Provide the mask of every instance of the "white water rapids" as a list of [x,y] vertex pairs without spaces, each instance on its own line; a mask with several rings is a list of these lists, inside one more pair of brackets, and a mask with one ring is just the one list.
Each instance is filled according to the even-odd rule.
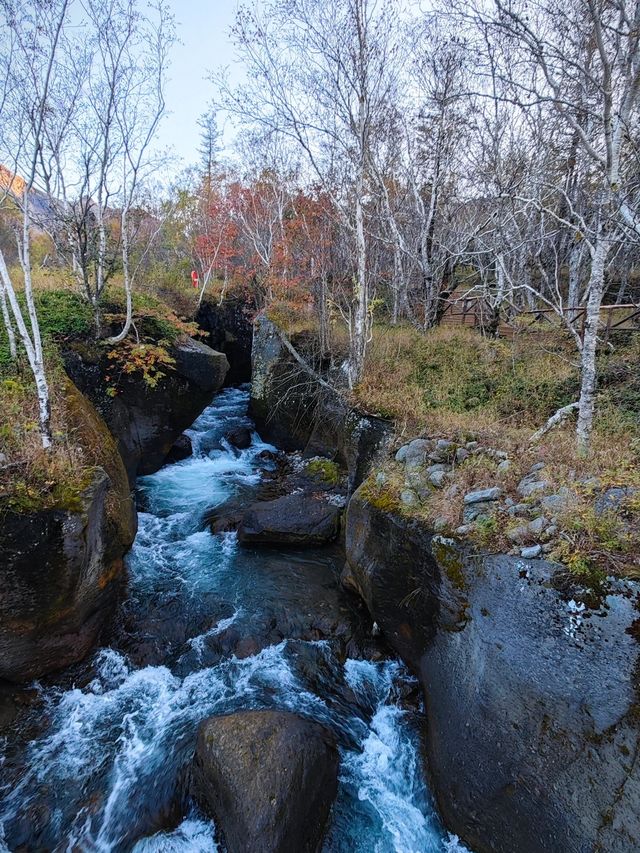
[[232,389],[222,392],[191,428],[194,456],[139,481],[142,510],[138,535],[128,559],[129,589],[122,616],[122,628],[109,647],[98,649],[89,667],[40,689],[36,720],[26,718],[23,741],[5,744],[0,761],[0,849],[15,851],[94,851],[101,853],[210,853],[217,850],[215,829],[190,800],[186,780],[198,723],[205,717],[239,709],[276,707],[293,710],[324,723],[337,734],[341,752],[340,786],[322,853],[452,853],[465,849],[441,829],[423,777],[418,713],[402,709],[400,686],[412,680],[401,664],[394,661],[340,660],[331,642],[286,636],[240,655],[237,644],[257,625],[282,624],[283,607],[295,612],[327,591],[336,599],[337,556],[327,552],[261,553],[239,547],[233,534],[212,535],[203,520],[204,513],[234,495],[251,496],[261,478],[260,452],[268,448],[255,434],[251,448],[238,452],[223,441],[224,432],[246,422],[247,392]]

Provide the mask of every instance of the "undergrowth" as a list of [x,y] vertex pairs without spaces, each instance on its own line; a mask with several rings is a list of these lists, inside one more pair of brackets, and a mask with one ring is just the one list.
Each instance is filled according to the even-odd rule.
[[[471,330],[442,327],[424,335],[410,326],[392,327],[379,325],[375,327],[363,380],[354,391],[354,402],[367,411],[390,417],[396,422],[397,446],[419,435],[447,438],[461,444],[469,441],[507,452],[511,465],[498,472],[499,459],[476,454],[454,466],[450,481],[444,489],[434,489],[428,500],[412,508],[400,504],[399,474],[394,463],[384,466],[385,486],[369,482],[367,498],[376,506],[417,516],[449,533],[462,524],[463,498],[468,491],[499,485],[516,503],[523,500],[517,493],[517,485],[536,462],[543,462],[549,493],[569,488],[574,498],[558,520],[557,544],[550,555],[583,579],[592,581],[610,573],[640,577],[640,499],[629,497],[614,511],[596,513],[594,486],[582,485],[595,482],[600,493],[611,487],[640,487],[640,335],[618,341],[617,349],[599,354],[599,388],[596,419],[590,452],[585,458],[576,454],[574,420],[551,432],[531,446],[530,435],[560,407],[578,398],[579,369],[573,344],[558,333],[520,334],[512,340],[487,340]],[[514,547],[507,534],[524,521],[501,510],[474,524],[469,534],[484,551],[503,552]]]
[[55,353],[48,352],[47,367],[51,399],[53,446],[48,452],[42,449],[38,420],[37,400],[34,386],[26,364],[12,371],[0,371],[0,404],[3,414],[0,432],[0,510],[29,511],[55,507],[76,509],[80,507],[82,493],[92,480],[95,464],[77,438],[75,420],[69,409],[65,392],[66,377]]

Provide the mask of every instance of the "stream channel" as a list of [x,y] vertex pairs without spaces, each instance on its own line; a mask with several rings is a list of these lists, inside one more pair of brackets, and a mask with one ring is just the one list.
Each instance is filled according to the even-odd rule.
[[138,480],[139,530],[128,559],[129,591],[107,645],[97,650],[90,661],[36,687],[37,701],[21,717],[19,732],[0,742],[0,851],[111,851],[208,853],[218,850],[213,827],[188,796],[188,772],[199,722],[208,716],[252,708],[284,708],[318,720],[336,732],[341,752],[340,783],[322,853],[456,853],[465,849],[442,830],[422,770],[420,730],[425,724],[419,709],[405,697],[416,694],[415,682],[402,664],[393,659],[362,660],[348,656],[348,646],[330,637],[337,625],[354,632],[371,631],[362,612],[339,587],[338,576],[344,560],[339,549],[303,550],[251,549],[238,545],[235,533],[211,534],[205,514],[234,496],[251,501],[270,462],[260,455],[269,448],[254,431],[251,447],[240,452],[223,439],[234,427],[249,426],[247,388],[231,388],[220,393],[189,430],[194,455]]

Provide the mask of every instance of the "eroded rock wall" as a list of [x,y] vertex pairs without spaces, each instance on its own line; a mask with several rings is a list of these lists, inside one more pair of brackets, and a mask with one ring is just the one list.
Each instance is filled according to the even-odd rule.
[[160,468],[177,438],[195,419],[223,385],[229,366],[226,356],[213,350],[205,344],[185,336],[173,345],[170,352],[176,363],[154,387],[146,384],[138,373],[118,375],[114,396],[107,393],[108,383],[105,377],[113,373],[113,366],[108,363],[106,353],[98,349],[85,346],[67,351],[64,355],[67,371],[76,384],[100,412],[116,441],[132,487],[137,475],[153,473]]
[[638,689],[638,584],[614,581],[598,605],[584,606],[556,565],[543,561],[464,553],[451,541],[432,535],[418,522],[407,519],[399,508],[377,505],[367,497],[367,483],[350,500],[346,525],[347,568],[345,580],[360,593],[389,641],[420,677],[426,702],[428,770],[445,824],[478,853],[600,852],[623,853],[640,848],[640,793]]
[[301,368],[287,347],[282,331],[268,318],[259,315],[254,324],[252,360],[251,413],[262,436],[284,450],[302,450],[307,457],[320,455],[337,461],[348,469],[350,489],[355,489],[367,474],[373,461],[387,446],[392,434],[392,424],[384,419],[362,413],[347,404],[341,396],[318,381],[317,377]]
[[78,440],[98,465],[89,474],[85,487],[70,492],[65,504],[37,511],[4,511],[0,530],[0,678],[15,682],[26,682],[75,663],[88,653],[114,612],[123,577],[123,557],[133,541],[136,528],[135,509],[123,463],[105,423],[81,393],[69,382],[65,387],[66,402],[74,416]]

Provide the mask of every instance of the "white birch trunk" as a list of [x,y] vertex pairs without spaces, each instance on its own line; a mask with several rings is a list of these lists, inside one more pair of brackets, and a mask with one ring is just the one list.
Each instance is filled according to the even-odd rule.
[[393,291],[392,325],[396,325],[401,317],[406,314],[407,300],[407,286],[402,263],[401,247],[396,243],[394,243],[394,266]]
[[121,215],[123,277],[126,301],[126,315],[125,322],[122,329],[119,334],[108,339],[108,344],[115,344],[120,342],[126,338],[130,330],[132,323],[132,286],[130,268],[129,246],[128,223],[128,205],[124,205]]
[[[3,291],[7,295],[16,324],[20,338],[26,352],[36,385],[39,413],[39,422],[42,445],[45,450],[52,446],[51,426],[51,418],[49,392],[42,356],[42,348],[38,324],[30,335],[7,268],[3,254],[0,251],[0,277],[3,283]],[[38,346],[34,343],[37,336]]]
[[349,387],[353,388],[361,378],[363,372],[368,332],[368,310],[366,242],[364,224],[364,213],[362,200],[364,187],[363,175],[361,174],[357,182],[355,219],[356,225],[356,246],[357,268],[354,285],[355,291],[355,304],[351,322],[350,351],[346,370]]
[[581,454],[587,454],[593,427],[593,419],[595,404],[597,337],[601,303],[603,299],[605,266],[612,242],[608,236],[601,234],[597,240],[592,253],[592,260],[589,284],[589,294],[586,310],[585,327],[581,357],[581,384],[578,414],[577,433],[576,431],[578,449]]
[[574,238],[571,248],[569,258],[569,277],[568,294],[569,322],[573,323],[579,306],[580,298],[580,279],[581,265],[584,248],[584,244],[576,242]]
[[318,298],[318,315],[320,344],[321,356],[324,357],[330,352],[330,332],[328,302],[327,289],[327,280],[324,271],[320,276],[320,286]]
[[14,362],[17,357],[17,352],[16,339],[12,321],[10,316],[5,283],[3,278],[0,278],[0,304],[5,328],[9,344],[10,357]]
[[364,21],[361,18],[362,10],[359,6],[357,10],[358,22],[360,60],[362,64],[360,71],[360,86],[357,121],[358,163],[355,189],[356,278],[354,284],[354,304],[350,318],[350,352],[346,366],[346,370],[349,387],[353,388],[362,377],[369,331],[369,308],[367,270],[367,246],[365,232],[365,219],[364,204],[368,146],[366,58],[367,51]]

